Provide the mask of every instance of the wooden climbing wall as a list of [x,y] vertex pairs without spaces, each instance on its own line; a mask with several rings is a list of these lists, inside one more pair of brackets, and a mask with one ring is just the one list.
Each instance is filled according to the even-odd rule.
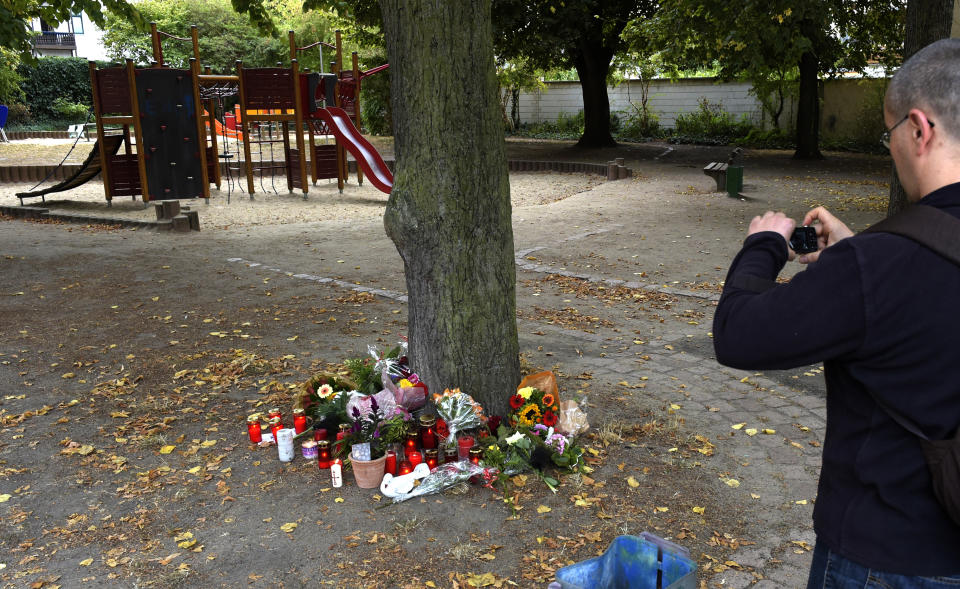
[[187,70],[151,68],[136,71],[137,96],[143,140],[143,150],[149,194],[149,200],[198,198],[203,196],[200,149],[205,149],[205,143],[198,135],[191,72]]

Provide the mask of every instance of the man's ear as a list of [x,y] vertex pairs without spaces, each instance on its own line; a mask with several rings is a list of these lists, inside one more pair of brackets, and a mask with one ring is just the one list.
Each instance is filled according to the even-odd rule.
[[927,152],[931,146],[931,142],[934,132],[934,127],[931,121],[927,117],[926,113],[920,109],[914,108],[909,111],[908,116],[913,141],[915,142],[915,148],[918,155]]

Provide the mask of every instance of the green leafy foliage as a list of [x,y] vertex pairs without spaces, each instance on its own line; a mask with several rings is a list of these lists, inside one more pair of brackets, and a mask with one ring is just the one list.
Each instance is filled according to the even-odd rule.
[[23,100],[23,93],[20,88],[20,84],[22,80],[21,76],[17,73],[17,68],[20,62],[19,54],[13,50],[0,47],[0,104],[6,104],[17,103]]
[[[33,63],[21,63],[16,73],[23,79],[21,86],[25,97],[25,101],[35,119],[40,121],[47,120],[59,120],[63,118],[64,104],[82,105],[84,109],[89,108],[92,104],[88,62],[81,58],[46,57],[38,59]],[[73,119],[79,111],[75,108],[67,118]]]
[[708,137],[723,140],[728,140],[746,136],[753,127],[745,117],[737,121],[733,115],[723,110],[721,104],[711,104],[704,96],[698,100],[698,109],[691,113],[678,115],[676,119],[676,135],[692,137]]
[[[362,121],[365,132],[375,135],[391,135],[393,131],[392,112],[390,102],[390,70],[389,68],[363,80],[361,90],[361,103]],[[372,67],[387,62],[385,52],[378,51],[365,57],[364,61]]]
[[138,26],[144,26],[144,22],[135,8],[125,0],[45,0],[41,2],[36,0],[4,0],[0,5],[0,46],[20,53],[23,61],[33,61],[30,39],[32,34],[27,24],[34,18],[39,18],[52,26],[67,21],[73,14],[84,13],[100,28],[106,28],[105,11],[119,16],[124,20]]

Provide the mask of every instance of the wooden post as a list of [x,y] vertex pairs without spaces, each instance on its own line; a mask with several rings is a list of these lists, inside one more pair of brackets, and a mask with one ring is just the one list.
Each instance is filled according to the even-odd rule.
[[335,42],[336,48],[335,65],[333,73],[335,73],[339,76],[339,75],[342,70],[342,50],[341,31],[336,29],[335,34]]
[[306,156],[303,138],[303,109],[298,61],[295,59],[291,61],[291,69],[293,77],[293,87],[295,103],[294,117],[295,127],[295,138],[298,151],[299,165],[299,171],[304,200],[306,199],[308,190],[306,163]]
[[[354,51],[352,54],[352,61],[354,81],[354,118],[357,131],[362,133],[360,101],[360,76],[358,62],[358,53]],[[358,161],[356,168],[358,185],[362,186],[363,182],[363,173]]]
[[290,52],[290,59],[292,60],[297,59],[297,49],[295,39],[295,34],[293,30],[288,30],[288,36]]
[[241,113],[244,115],[240,123],[241,132],[244,139],[243,143],[244,149],[246,177],[247,176],[248,191],[251,199],[253,199],[254,189],[250,142],[251,138],[247,127],[246,104],[246,99],[243,75],[242,61],[237,59],[236,64],[238,76],[238,85],[239,89]]
[[[218,139],[216,129],[216,121],[215,112],[216,106],[215,101],[211,98],[206,101],[208,113],[203,125],[204,129],[209,123],[211,146],[211,156],[213,163],[214,182],[219,190],[221,186],[222,179],[219,161]],[[212,74],[212,70],[208,65],[204,72],[208,75]],[[199,89],[199,76],[195,77],[195,84]]]
[[97,131],[97,144],[99,151],[101,166],[101,172],[104,186],[105,196],[108,206],[112,206],[112,199],[113,195],[108,161],[104,143],[105,139],[104,126],[102,120],[102,114],[99,87],[97,80],[96,62],[90,60],[88,64],[90,76],[95,119]]
[[[193,54],[195,59],[200,63],[199,38],[198,33],[198,29],[197,25],[191,25],[191,37]],[[199,74],[199,67],[198,70]]]
[[[207,142],[206,127],[203,114],[203,105],[200,99],[199,88],[199,83],[200,69],[199,60],[195,58],[190,58],[190,68],[191,72],[195,122],[197,130],[197,147],[201,170],[202,194],[204,199],[209,203],[210,193],[209,186],[210,182],[208,173],[206,153]],[[194,36],[196,34],[196,27],[193,27]]]
[[150,22],[152,46],[153,50],[154,62],[156,63],[156,67],[163,67],[163,59],[162,48],[156,23],[154,22]]
[[131,99],[131,105],[134,130],[137,147],[137,155],[138,169],[141,182],[141,195],[144,203],[149,202],[150,196],[144,159],[145,149],[140,118],[139,102],[137,96],[136,74],[134,64],[132,59],[127,59],[126,62]]

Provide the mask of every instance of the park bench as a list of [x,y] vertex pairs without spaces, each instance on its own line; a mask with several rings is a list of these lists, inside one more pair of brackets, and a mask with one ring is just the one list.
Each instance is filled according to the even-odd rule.
[[[733,164],[736,157],[742,152],[742,148],[736,147],[730,154],[726,163],[718,162],[712,162],[703,168],[703,173],[711,177],[716,181],[717,191],[729,191],[727,180],[728,168]],[[740,170],[740,186],[737,190],[742,187],[742,167]]]

